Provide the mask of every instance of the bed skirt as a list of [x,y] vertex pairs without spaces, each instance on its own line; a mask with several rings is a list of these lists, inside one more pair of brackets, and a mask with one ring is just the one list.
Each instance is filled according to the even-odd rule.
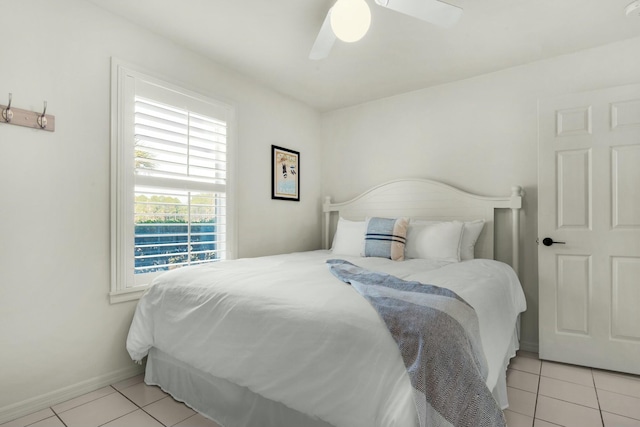
[[268,426],[291,427],[332,427],[332,425],[318,419],[311,418],[307,415],[255,393],[246,388],[191,367],[184,363],[155,348],[151,348],[147,361],[145,377],[145,383],[149,385],[157,385],[164,391],[170,394],[175,400],[183,402],[193,409],[224,427],[264,427]]
[[507,384],[506,379],[507,369],[511,358],[515,357],[518,350],[519,350],[520,326],[521,315],[517,316],[516,323],[509,347],[506,352],[502,367],[496,384],[492,391],[493,395],[500,407],[504,410],[508,408]]
[[[151,348],[146,364],[145,383],[159,386],[176,400],[183,402],[193,409],[224,427],[334,427],[322,420],[312,418],[307,415],[255,393],[249,389],[191,367],[156,348]],[[504,367],[492,392],[502,409],[508,408],[506,381],[506,370],[510,360],[518,349],[518,324],[514,330],[512,341],[504,359]]]

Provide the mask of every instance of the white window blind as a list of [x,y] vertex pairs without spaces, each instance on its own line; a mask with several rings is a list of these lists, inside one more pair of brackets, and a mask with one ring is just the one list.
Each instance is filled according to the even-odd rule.
[[113,68],[117,78],[117,108],[114,113],[119,122],[114,126],[117,137],[112,154],[116,178],[112,183],[112,198],[116,220],[112,224],[116,249],[112,251],[113,265],[112,296],[143,289],[159,274],[183,266],[227,259],[229,254],[229,229],[230,221],[228,128],[232,111],[230,107],[131,70],[116,61]]
[[220,184],[226,184],[226,123],[222,121],[140,97],[135,97],[135,108],[136,174],[141,175],[172,179],[198,181]]

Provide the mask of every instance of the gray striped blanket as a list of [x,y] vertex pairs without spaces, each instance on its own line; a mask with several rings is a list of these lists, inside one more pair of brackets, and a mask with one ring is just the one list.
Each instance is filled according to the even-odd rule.
[[408,282],[387,274],[377,273],[361,268],[343,260],[327,260],[333,274],[342,281],[351,285],[372,304],[386,324],[399,348],[413,387],[420,427],[505,427],[506,423],[502,411],[485,383],[487,375],[487,365],[480,340],[478,320],[474,309],[455,293],[447,289],[415,282]]

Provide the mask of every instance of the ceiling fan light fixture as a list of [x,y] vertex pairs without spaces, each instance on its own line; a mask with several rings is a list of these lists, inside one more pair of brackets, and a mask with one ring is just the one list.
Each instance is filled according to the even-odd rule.
[[368,4],[363,0],[338,0],[331,9],[331,13],[330,20],[331,28],[337,38],[345,42],[355,42],[361,39],[367,32],[371,23],[371,14]]
[[636,0],[631,3],[627,6],[625,10],[625,14],[628,16],[640,16],[640,0]]

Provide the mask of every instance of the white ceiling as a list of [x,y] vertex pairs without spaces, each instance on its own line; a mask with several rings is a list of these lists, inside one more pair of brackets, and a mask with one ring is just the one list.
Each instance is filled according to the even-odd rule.
[[354,43],[336,42],[328,58],[318,61],[309,60],[308,55],[327,11],[336,0],[92,0],[87,0],[97,5],[176,42],[217,62],[323,111],[361,103],[375,99],[490,72],[550,57],[606,44],[640,35],[640,16],[627,17],[623,10],[632,0],[446,0],[465,9],[462,18],[453,28],[442,29],[416,19],[383,8],[368,0],[372,14],[372,27],[361,41]]

